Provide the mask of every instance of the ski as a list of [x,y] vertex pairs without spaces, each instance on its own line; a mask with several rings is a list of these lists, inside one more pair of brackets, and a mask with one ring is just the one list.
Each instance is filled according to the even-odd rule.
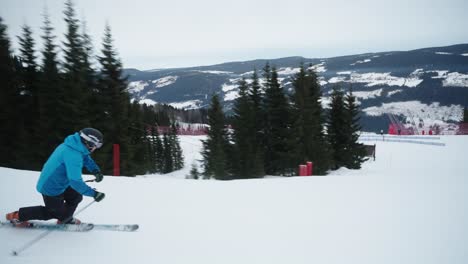
[[62,231],[66,231],[83,232],[93,230],[115,231],[128,232],[133,232],[139,229],[139,225],[135,224],[102,224],[82,223],[78,225],[74,224],[57,224],[47,223],[31,222],[26,226],[19,226],[9,222],[0,221],[0,226],[5,226],[24,229],[45,229]]
[[93,230],[115,231],[129,232],[133,232],[137,230],[139,227],[139,225],[137,224],[93,224],[94,227]]
[[84,223],[76,225],[77,224],[58,224],[46,223],[30,222],[29,225],[25,226],[20,226],[9,222],[5,222],[1,221],[0,226],[4,226],[22,229],[38,229],[55,230],[59,231],[80,232],[84,232],[89,231],[93,229],[94,225],[89,223]]

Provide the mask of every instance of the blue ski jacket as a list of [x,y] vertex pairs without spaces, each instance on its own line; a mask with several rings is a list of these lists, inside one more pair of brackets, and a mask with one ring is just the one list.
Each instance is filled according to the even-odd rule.
[[89,151],[82,142],[78,132],[67,137],[66,137],[65,141],[56,148],[44,165],[42,170],[36,188],[39,193],[49,196],[57,196],[63,193],[69,186],[81,194],[87,196],[94,197],[95,191],[84,182],[82,178],[82,171],[83,165],[90,172],[94,173],[100,171],[100,169],[91,157]]

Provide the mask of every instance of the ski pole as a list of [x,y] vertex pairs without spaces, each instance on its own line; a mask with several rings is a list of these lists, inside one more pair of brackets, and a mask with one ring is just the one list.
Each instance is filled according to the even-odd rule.
[[[12,251],[11,253],[13,256],[17,256],[22,252],[29,248],[42,239],[51,233],[55,229],[51,229],[47,230],[38,236],[21,247],[17,249]],[[73,215],[64,220],[62,225],[63,225],[72,219],[74,215],[76,216],[96,202],[94,199],[93,201],[88,204],[82,208]]]

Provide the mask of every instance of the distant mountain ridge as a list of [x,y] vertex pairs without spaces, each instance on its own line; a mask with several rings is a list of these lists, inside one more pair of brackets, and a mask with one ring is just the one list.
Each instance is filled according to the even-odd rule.
[[468,43],[449,46],[425,48],[408,51],[395,51],[372,53],[326,58],[315,58],[291,57],[267,60],[263,59],[249,61],[231,62],[208,66],[140,71],[136,69],[125,69],[124,73],[129,76],[129,91],[134,99],[146,104],[165,103],[181,108],[199,108],[208,106],[211,94],[219,94],[227,112],[231,109],[233,101],[237,96],[237,82],[243,77],[249,79],[255,68],[261,77],[261,70],[267,62],[277,68],[282,86],[287,91],[292,92],[291,79],[297,71],[301,62],[311,67],[317,72],[323,93],[322,102],[325,108],[328,104],[330,92],[333,86],[338,85],[346,91],[351,84],[363,111],[362,124],[365,130],[372,131],[387,130],[389,121],[385,114],[393,114],[400,117],[403,122],[412,123],[422,129],[436,124],[446,126],[450,123],[458,122],[461,118],[463,107],[468,107]]

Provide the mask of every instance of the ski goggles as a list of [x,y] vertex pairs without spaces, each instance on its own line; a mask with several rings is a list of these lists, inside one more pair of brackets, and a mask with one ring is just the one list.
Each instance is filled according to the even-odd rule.
[[82,132],[80,132],[80,137],[82,137],[85,141],[85,142],[89,148],[98,149],[98,148],[102,147],[103,143],[96,137],[92,135],[87,135]]

